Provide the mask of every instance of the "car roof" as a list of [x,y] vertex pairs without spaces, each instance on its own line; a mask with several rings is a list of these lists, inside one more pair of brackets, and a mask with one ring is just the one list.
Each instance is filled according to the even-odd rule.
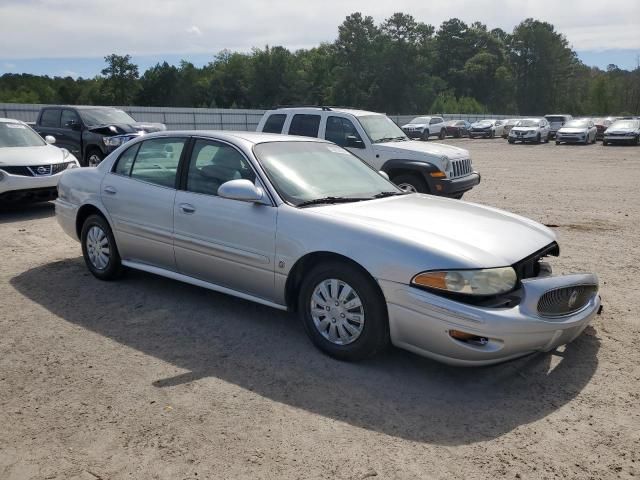
[[0,122],[3,123],[24,123],[23,121],[15,119],[7,118],[1,118],[0,116]]
[[67,108],[81,110],[85,110],[92,109],[90,110],[103,109],[105,110],[110,109],[114,109],[121,110],[120,108],[113,106],[102,106],[80,105],[46,105],[42,107],[43,109],[52,108]]
[[291,135],[244,131],[214,130],[181,130],[177,131],[164,131],[151,133],[140,137],[141,140],[158,137],[185,136],[210,137],[209,138],[229,141],[240,140],[251,144],[255,144],[271,142],[303,142],[332,143],[322,139]]
[[321,106],[315,107],[311,107],[285,107],[269,110],[268,113],[276,113],[274,112],[283,113],[309,113],[313,114],[325,111],[328,112],[335,112],[354,115],[354,116],[379,115],[385,115],[381,113],[348,108],[336,107],[325,107]]

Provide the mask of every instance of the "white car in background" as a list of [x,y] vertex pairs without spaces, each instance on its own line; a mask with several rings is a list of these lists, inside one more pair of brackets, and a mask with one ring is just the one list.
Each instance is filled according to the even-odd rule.
[[561,128],[556,132],[556,145],[563,143],[581,143],[586,145],[590,143],[596,143],[597,132],[597,128],[591,119],[574,119],[569,121]]
[[610,126],[607,129],[604,133],[603,146],[616,143],[626,143],[636,145],[640,145],[640,120],[636,119],[623,119],[615,122]]
[[446,129],[447,125],[442,117],[434,116],[421,116],[413,119],[408,124],[402,125],[402,129],[408,137],[413,139],[418,138],[424,140],[428,140],[430,136],[436,136],[441,140],[446,137]]
[[50,145],[55,142],[55,137],[47,136],[45,140],[25,123],[17,120],[0,118],[0,205],[24,202],[33,202],[48,201],[56,198],[58,182],[63,172],[69,168],[80,167],[77,159],[67,150]]
[[548,143],[550,134],[550,126],[547,120],[543,118],[528,118],[519,120],[511,129],[508,136],[508,141],[511,145],[517,141],[524,143],[527,142],[532,142],[539,143],[543,142]]

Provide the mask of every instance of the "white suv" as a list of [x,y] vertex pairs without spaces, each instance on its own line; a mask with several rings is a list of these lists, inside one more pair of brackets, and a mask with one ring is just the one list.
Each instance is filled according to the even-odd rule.
[[446,125],[442,117],[430,116],[421,116],[413,119],[407,124],[401,126],[402,130],[411,138],[418,138],[424,140],[428,140],[430,136],[436,136],[440,139],[446,138]]
[[257,132],[297,135],[326,139],[348,150],[374,168],[387,174],[391,180],[404,190],[458,198],[480,182],[480,175],[473,170],[468,150],[444,144],[413,141],[386,115],[366,111],[325,107],[291,107],[266,111],[257,128]]

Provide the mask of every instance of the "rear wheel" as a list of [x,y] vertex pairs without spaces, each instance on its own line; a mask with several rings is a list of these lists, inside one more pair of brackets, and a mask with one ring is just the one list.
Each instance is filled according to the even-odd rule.
[[356,266],[346,263],[333,261],[316,266],[306,275],[301,286],[298,306],[306,332],[315,346],[325,353],[338,359],[352,361],[364,359],[382,350],[389,344],[389,334],[387,308],[384,298],[378,286],[372,278]]
[[103,280],[113,280],[120,276],[122,272],[122,266],[120,258],[112,231],[107,221],[101,215],[90,215],[85,221],[82,227],[81,236],[81,240],[83,256],[86,264],[91,273],[97,278]]
[[420,177],[416,174],[400,174],[392,178],[392,182],[396,184],[399,188],[406,192],[417,193],[429,193],[429,189],[425,181]]
[[446,138],[446,133],[445,129],[441,129],[439,136],[439,139],[442,140]]

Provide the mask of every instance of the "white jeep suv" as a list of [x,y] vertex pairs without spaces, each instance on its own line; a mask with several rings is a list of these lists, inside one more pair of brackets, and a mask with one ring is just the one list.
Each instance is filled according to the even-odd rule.
[[326,139],[346,149],[375,169],[386,173],[394,183],[404,190],[458,198],[480,182],[480,175],[474,171],[468,150],[439,143],[427,143],[410,140],[400,128],[386,115],[367,111],[325,107],[289,107],[266,111],[257,128],[258,132],[296,135]]
[[413,119],[408,124],[402,125],[402,129],[409,138],[418,138],[426,141],[431,136],[437,136],[440,140],[446,138],[446,125],[442,117],[430,116],[421,116]]

